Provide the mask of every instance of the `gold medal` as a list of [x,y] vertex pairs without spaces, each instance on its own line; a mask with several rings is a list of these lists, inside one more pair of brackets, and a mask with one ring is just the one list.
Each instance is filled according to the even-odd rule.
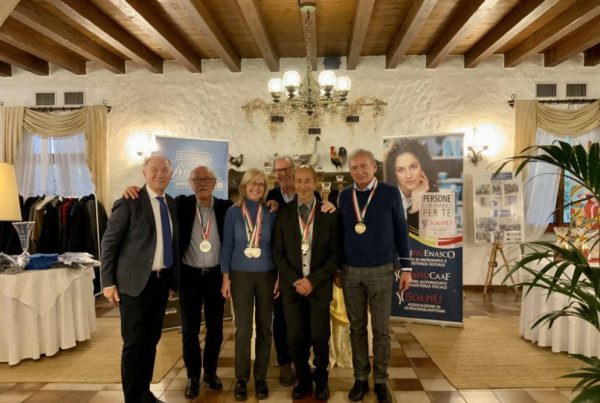
[[310,248],[310,247],[309,243],[305,240],[303,240],[301,246],[302,255],[303,253],[305,256],[308,252]]
[[244,250],[244,255],[248,258],[253,258],[253,248],[249,247],[246,247]]
[[201,241],[199,245],[201,252],[206,253],[210,251],[212,247],[211,243],[207,240],[206,239],[202,241]]
[[367,229],[365,224],[363,223],[365,222],[358,222],[355,226],[354,228],[356,233],[360,235],[361,234],[363,234],[366,230]]
[[261,254],[261,249],[257,247],[256,248],[252,248],[252,257],[255,258],[260,258]]

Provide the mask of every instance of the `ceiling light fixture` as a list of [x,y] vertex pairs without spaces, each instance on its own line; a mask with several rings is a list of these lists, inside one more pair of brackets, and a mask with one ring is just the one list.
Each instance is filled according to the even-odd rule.
[[316,81],[312,73],[311,56],[311,26],[314,22],[311,17],[316,10],[316,3],[312,1],[305,1],[299,0],[300,11],[306,14],[305,22],[305,31],[307,35],[305,43],[306,51],[306,59],[305,70],[303,78],[296,70],[285,71],[283,78],[274,78],[269,80],[268,89],[271,94],[274,103],[279,103],[285,90],[287,97],[287,103],[296,109],[303,109],[311,117],[317,108],[326,108],[331,106],[346,105],[347,96],[351,88],[351,81],[349,77],[345,76],[336,77],[335,73],[330,70],[323,70]]

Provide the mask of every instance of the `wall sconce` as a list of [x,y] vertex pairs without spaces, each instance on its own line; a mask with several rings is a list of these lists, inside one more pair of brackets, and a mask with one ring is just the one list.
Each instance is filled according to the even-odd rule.
[[483,158],[483,154],[482,156],[483,151],[487,150],[488,146],[486,145],[482,145],[484,146],[468,146],[467,148],[469,152],[468,154],[469,158],[475,167],[476,165],[477,167],[478,162],[482,160]]
[[145,133],[137,133],[132,136],[130,140],[130,150],[134,152],[137,157],[143,160],[150,156],[154,152],[158,151],[158,147],[156,143],[155,135],[151,132]]

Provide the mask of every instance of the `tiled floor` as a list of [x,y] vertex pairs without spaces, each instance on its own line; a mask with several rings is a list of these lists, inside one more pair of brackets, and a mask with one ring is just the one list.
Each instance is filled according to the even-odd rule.
[[[505,402],[510,403],[539,403],[569,402],[572,396],[570,390],[560,389],[455,390],[408,331],[398,324],[393,324],[390,330],[392,334],[392,355],[389,371],[390,379],[389,383],[397,402],[418,403],[466,402],[471,403]],[[122,396],[120,384],[0,383],[0,402],[55,403],[103,403],[122,402]],[[464,317],[491,316],[519,316],[520,298],[515,298],[515,293],[496,291],[487,298],[483,298],[481,292],[469,291],[465,294]],[[193,402],[233,402],[234,369],[233,365],[234,337],[232,322],[225,322],[225,341],[222,349],[218,373],[224,382],[224,392],[211,391],[203,385],[201,393]],[[151,385],[155,395],[169,403],[188,402],[183,393],[187,377],[181,359],[160,383]],[[331,403],[348,402],[347,393],[353,382],[351,369],[334,368],[330,374]],[[278,367],[272,366],[269,371],[268,380],[270,391],[269,402],[290,402],[290,388],[280,386],[277,381]],[[98,304],[97,315],[111,314],[103,303]],[[371,391],[363,402],[377,402]],[[252,391],[252,383],[249,383],[249,402],[255,402]]]

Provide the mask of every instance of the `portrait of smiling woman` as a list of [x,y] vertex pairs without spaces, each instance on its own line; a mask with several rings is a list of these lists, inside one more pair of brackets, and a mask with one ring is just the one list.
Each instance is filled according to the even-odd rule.
[[438,192],[438,174],[436,165],[430,155],[426,146],[414,139],[395,139],[387,143],[384,159],[384,182],[398,186],[401,194],[410,233],[418,235],[419,228],[420,195],[427,192]]

